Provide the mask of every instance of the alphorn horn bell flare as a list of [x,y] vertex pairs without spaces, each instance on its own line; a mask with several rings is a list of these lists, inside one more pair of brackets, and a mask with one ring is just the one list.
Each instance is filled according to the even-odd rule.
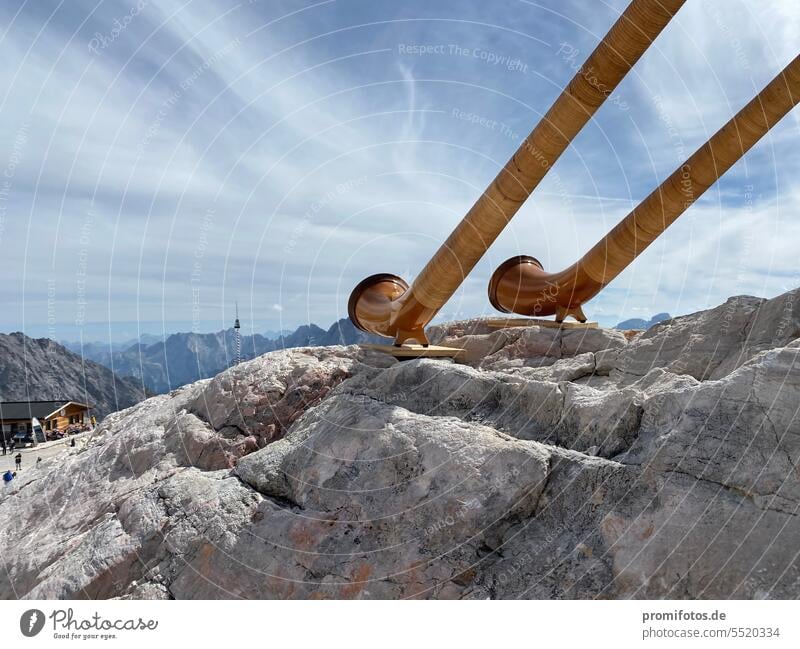
[[489,299],[497,310],[531,316],[555,315],[559,323],[569,314],[582,322],[586,321],[581,307],[616,277],[800,101],[800,56],[798,56],[752,100],[576,263],[561,272],[547,273],[536,259],[526,256],[515,257],[504,262],[494,273],[489,285]]
[[348,304],[348,313],[354,325],[364,331],[394,338],[396,346],[412,339],[427,345],[424,328],[447,302],[559,157],[683,4],[686,0],[633,0],[542,119],[410,286],[398,276],[384,273],[368,277],[355,287]]

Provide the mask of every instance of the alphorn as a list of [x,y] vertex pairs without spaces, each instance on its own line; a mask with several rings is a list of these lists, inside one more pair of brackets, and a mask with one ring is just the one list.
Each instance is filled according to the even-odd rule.
[[417,277],[411,287],[400,277],[386,273],[370,276],[357,285],[349,298],[348,313],[353,324],[361,330],[395,339],[396,346],[411,340],[427,345],[425,327],[447,302],[559,157],[683,4],[685,0],[633,0],[573,78],[546,114]]
[[800,101],[800,56],[798,56],[753,99],[577,262],[561,272],[547,273],[536,258],[525,256],[514,257],[503,263],[494,273],[489,283],[489,299],[497,310],[531,316],[556,315],[556,321],[561,323],[568,314],[584,323],[586,318],[581,307],[616,277]]

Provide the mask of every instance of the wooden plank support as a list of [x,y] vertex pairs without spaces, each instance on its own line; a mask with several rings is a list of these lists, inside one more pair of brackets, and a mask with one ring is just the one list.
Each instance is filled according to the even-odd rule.
[[462,354],[464,350],[460,348],[456,348],[433,345],[426,346],[415,344],[407,344],[399,346],[391,345],[369,344],[364,343],[359,345],[362,349],[391,355],[402,360],[420,358],[456,358]]
[[577,322],[569,321],[559,322],[552,320],[533,318],[499,318],[486,321],[488,326],[495,329],[499,329],[519,327],[528,327],[537,326],[550,328],[567,329],[595,329],[599,326],[597,322]]

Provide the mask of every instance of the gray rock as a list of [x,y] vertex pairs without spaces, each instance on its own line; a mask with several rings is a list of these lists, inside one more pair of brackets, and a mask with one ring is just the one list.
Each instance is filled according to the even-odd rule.
[[800,321],[793,292],[770,300],[735,298],[715,309],[666,321],[631,339],[616,331],[533,328],[492,331],[481,320],[438,326],[437,340],[469,349],[463,363],[422,359],[405,362],[354,347],[305,348],[271,353],[205,380],[109,416],[87,444],[24,472],[0,492],[0,533],[7,579],[0,583],[1,597],[228,598],[796,598],[800,593],[800,566],[796,541],[800,532],[800,426],[797,415],[800,390]]
[[744,296],[730,298],[725,304],[710,310],[673,319],[657,324],[633,341],[620,355],[615,368],[616,376],[621,380],[642,376],[654,367],[660,367],[678,374],[687,374],[699,380],[722,378],[761,351],[783,346],[800,336],[800,291],[794,290],[770,300]]

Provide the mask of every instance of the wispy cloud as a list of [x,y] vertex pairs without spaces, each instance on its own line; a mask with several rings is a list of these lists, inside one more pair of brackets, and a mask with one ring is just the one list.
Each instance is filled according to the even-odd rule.
[[[234,295],[239,296],[242,320],[256,330],[281,329],[309,321],[325,324],[345,314],[348,291],[365,275],[386,270],[412,279],[574,73],[559,49],[566,42],[585,58],[626,3],[437,2],[379,3],[365,1],[206,3],[176,1],[35,3],[16,0],[0,7],[7,30],[2,37],[0,167],[14,166],[1,206],[0,253],[4,261],[1,327],[62,338],[74,336],[77,325],[135,324],[150,332],[190,326],[198,319],[209,329],[230,325]],[[800,14],[794,2],[688,2],[617,92],[620,102],[607,104],[579,137],[448,306],[441,317],[489,313],[484,287],[495,264],[516,253],[534,254],[551,269],[572,263],[790,60],[800,36]],[[792,115],[586,309],[605,322],[648,311],[684,312],[720,302],[733,293],[775,294],[795,285],[792,214],[800,207],[797,115]]]

